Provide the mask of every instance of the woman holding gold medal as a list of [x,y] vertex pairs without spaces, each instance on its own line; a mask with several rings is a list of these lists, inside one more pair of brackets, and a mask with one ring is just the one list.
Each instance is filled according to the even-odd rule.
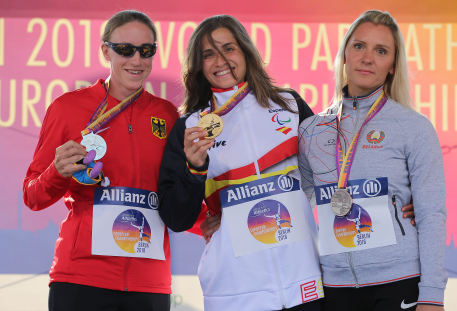
[[164,153],[159,183],[160,213],[167,226],[175,231],[183,231],[193,226],[201,211],[201,203],[204,199],[212,216],[202,224],[203,234],[208,242],[200,263],[198,271],[203,291],[206,310],[319,310],[323,293],[316,244],[317,230],[308,201],[300,189],[297,157],[298,137],[298,123],[314,114],[295,91],[274,87],[259,54],[243,26],[232,16],[220,15],[206,19],[195,30],[189,42],[183,74],[186,97],[181,109],[186,114],[178,120],[172,131]]
[[158,214],[157,189],[159,168],[167,135],[178,116],[176,109],[171,103],[148,93],[142,87],[152,68],[153,57],[157,49],[155,26],[145,14],[135,11],[123,11],[114,15],[108,22],[102,36],[101,49],[106,60],[110,62],[110,75],[107,81],[100,79],[91,87],[67,93],[56,99],[47,111],[36,150],[23,185],[25,203],[33,210],[45,209],[62,198],[70,212],[61,225],[50,276],[49,310],[59,311],[104,310],[169,310],[171,289],[170,256],[168,233]]
[[[312,203],[316,202],[319,216],[319,246],[325,296],[323,310],[353,311],[358,310],[443,310],[444,291],[447,279],[444,267],[444,254],[446,221],[444,169],[440,145],[433,126],[427,118],[413,110],[409,93],[409,79],[404,42],[397,23],[387,12],[366,11],[349,28],[335,60],[335,72],[336,88],[332,106],[325,111],[307,119],[300,126],[299,160],[303,188]],[[400,205],[414,201],[416,227],[408,225],[408,221],[398,216]]]
[[[204,296],[205,310],[311,310],[320,310],[320,299],[323,295],[320,269],[315,241],[317,231],[310,206],[299,185],[297,132],[300,121],[314,114],[296,92],[274,86],[264,68],[264,64],[255,46],[241,23],[231,16],[220,15],[207,18],[196,28],[189,41],[182,77],[187,95],[180,110],[185,114],[176,123],[169,136],[161,167],[159,187],[160,214],[166,225],[174,231],[185,231],[193,226],[201,211],[201,204],[204,199],[211,214],[216,215],[222,211],[222,227],[210,238],[200,262],[198,272]],[[277,119],[284,125],[272,121]]]

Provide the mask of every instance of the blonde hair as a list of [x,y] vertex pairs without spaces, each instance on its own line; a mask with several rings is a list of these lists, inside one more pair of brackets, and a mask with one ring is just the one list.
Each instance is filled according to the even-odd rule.
[[336,104],[342,100],[342,95],[341,90],[348,82],[347,75],[345,69],[345,50],[348,42],[357,28],[364,23],[371,23],[377,26],[384,25],[390,29],[394,38],[395,44],[395,56],[394,65],[395,71],[393,75],[388,72],[384,85],[384,90],[388,96],[406,108],[413,109],[412,105],[413,103],[410,94],[409,75],[404,40],[397,23],[393,17],[387,12],[382,12],[378,10],[370,10],[363,13],[352,23],[345,36],[335,59],[334,66],[335,91],[333,98],[333,104]]

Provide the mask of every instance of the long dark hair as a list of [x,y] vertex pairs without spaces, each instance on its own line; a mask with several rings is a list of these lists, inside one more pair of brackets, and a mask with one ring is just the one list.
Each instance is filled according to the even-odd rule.
[[[183,63],[183,68],[182,77],[185,90],[185,96],[184,101],[179,109],[183,114],[199,109],[207,107],[212,95],[211,86],[205,77],[203,71],[203,57],[202,40],[205,36],[213,47],[228,64],[228,62],[224,55],[217,49],[211,36],[213,31],[220,28],[225,28],[230,31],[244,54],[246,62],[246,79],[259,104],[263,107],[267,108],[271,107],[269,99],[283,108],[289,111],[294,112],[289,106],[288,100],[281,96],[278,92],[285,92],[287,89],[275,86],[272,79],[265,70],[265,64],[243,25],[238,20],[231,16],[227,15],[217,15],[206,19],[195,29],[189,41],[187,49],[187,53]],[[231,74],[235,76],[230,65]]]

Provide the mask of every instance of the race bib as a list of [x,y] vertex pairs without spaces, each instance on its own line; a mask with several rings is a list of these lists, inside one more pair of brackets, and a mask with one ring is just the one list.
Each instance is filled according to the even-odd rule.
[[154,192],[140,189],[124,187],[111,187],[107,188],[96,188],[94,195],[92,236],[92,255],[98,255],[115,256],[148,258],[152,259],[165,260],[163,246],[165,226],[160,217],[158,211],[158,195]]
[[348,181],[348,192],[352,195],[353,203],[351,210],[347,215],[340,217],[335,215],[332,211],[330,204],[331,197],[337,188],[337,183],[314,187],[318,211],[319,227],[319,237],[320,255],[326,255],[361,250],[396,244],[396,239],[391,216],[388,206],[388,179],[384,177],[373,179],[363,179]]
[[262,179],[239,185],[235,185],[220,191],[220,197],[223,210],[223,216],[226,221],[230,237],[236,257],[283,245],[310,239],[301,199],[301,190],[298,180],[286,175],[280,175]]

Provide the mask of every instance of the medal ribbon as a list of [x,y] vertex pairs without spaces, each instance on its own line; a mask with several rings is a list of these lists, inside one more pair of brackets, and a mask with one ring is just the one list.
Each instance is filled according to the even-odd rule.
[[85,129],[80,133],[84,136],[90,133],[95,133],[103,127],[120,113],[124,110],[132,103],[138,99],[142,93],[143,89],[142,85],[135,93],[134,93],[122,101],[117,105],[108,111],[109,112],[104,113],[107,107],[107,102],[109,87],[109,77],[104,85],[106,92],[106,94],[104,98],[92,115]]
[[[388,98],[383,89],[381,93],[369,111],[361,127],[357,133],[354,137],[348,149],[346,154],[344,154],[340,143],[339,136],[339,126],[343,104],[341,104],[336,120],[337,126],[337,135],[336,152],[338,156],[336,159],[336,163],[338,176],[338,189],[346,189],[348,179],[352,164],[355,154],[355,152],[362,129],[382,108],[388,100]],[[340,171],[340,167],[342,167],[342,171]]]
[[243,99],[244,99],[251,90],[248,86],[248,85],[247,81],[243,86],[236,91],[227,101],[225,104],[218,108],[216,98],[213,93],[213,95],[211,99],[211,107],[210,111],[205,111],[200,114],[201,117],[209,113],[211,113],[215,114],[219,116],[222,116],[228,113]]

